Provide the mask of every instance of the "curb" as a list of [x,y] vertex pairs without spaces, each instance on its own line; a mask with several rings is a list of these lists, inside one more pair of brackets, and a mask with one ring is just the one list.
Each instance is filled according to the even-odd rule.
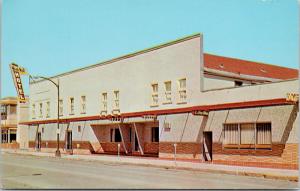
[[[215,173],[232,175],[243,176],[247,176],[264,178],[269,179],[285,180],[289,181],[298,182],[298,176],[287,176],[270,173],[251,172],[243,171],[222,170],[204,168],[202,169],[198,168],[186,167],[170,165],[149,164],[143,163],[139,163],[129,162],[117,160],[118,161],[98,160],[82,158],[72,158],[62,155],[61,159],[62,158],[68,160],[80,160],[92,162],[107,162],[111,164],[121,164],[126,165],[126,164],[138,166],[153,167],[163,168],[167,169],[186,170],[202,172]],[[43,157],[49,157],[53,158],[56,156],[44,155],[38,155],[31,153],[20,152],[14,151],[3,151],[2,149],[1,153],[6,153],[24,155]]]

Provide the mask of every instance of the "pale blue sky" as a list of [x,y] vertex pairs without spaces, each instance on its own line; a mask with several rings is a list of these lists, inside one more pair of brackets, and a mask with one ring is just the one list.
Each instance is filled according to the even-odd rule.
[[[204,34],[204,52],[220,55],[262,62],[294,68],[298,68],[299,37],[298,4],[297,0],[105,0],[3,0],[2,25],[2,67],[1,80],[2,96],[16,95],[16,93],[8,66],[12,61],[28,69],[31,74],[36,75],[50,76],[119,56],[192,34],[200,32]],[[25,93],[28,94],[28,79],[22,78],[25,85]]]

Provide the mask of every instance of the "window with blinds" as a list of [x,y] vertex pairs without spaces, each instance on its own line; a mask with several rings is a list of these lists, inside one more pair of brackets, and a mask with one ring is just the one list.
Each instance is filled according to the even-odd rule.
[[238,124],[225,124],[224,127],[224,137],[223,144],[227,146],[227,147],[231,147],[234,148],[238,146],[239,142],[239,133]]
[[240,127],[240,148],[254,148],[255,144],[255,124],[253,123],[249,123],[245,124],[241,124]]
[[235,124],[224,124],[223,131],[223,147],[226,148],[252,149],[267,149],[271,148],[272,139],[271,132],[271,123],[245,123],[237,124],[239,123]]
[[259,148],[263,148],[270,147],[271,143],[271,123],[259,123],[257,124],[256,125],[256,144],[259,145]]

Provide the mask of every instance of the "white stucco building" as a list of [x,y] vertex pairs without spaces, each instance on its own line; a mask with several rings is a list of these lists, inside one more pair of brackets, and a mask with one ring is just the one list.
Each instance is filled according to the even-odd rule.
[[28,135],[23,138],[30,149],[45,152],[54,152],[56,147],[57,105],[59,105],[60,123],[59,135],[62,152],[77,153],[117,153],[119,143],[122,154],[133,155],[150,155],[165,158],[173,158],[176,146],[177,157],[194,160],[214,161],[214,163],[265,166],[279,168],[298,168],[297,152],[298,142],[296,135],[298,112],[297,102],[287,99],[287,94],[298,95],[298,70],[203,53],[203,37],[200,33],[154,47],[51,77],[54,82],[59,84],[60,95],[58,104],[56,87],[48,80],[30,81],[30,114],[28,119],[22,122],[23,133]]

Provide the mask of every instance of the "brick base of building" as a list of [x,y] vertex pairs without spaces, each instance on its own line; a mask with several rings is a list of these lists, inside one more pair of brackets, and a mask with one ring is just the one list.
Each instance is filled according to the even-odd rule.
[[[299,169],[298,156],[298,143],[280,144],[273,144],[271,149],[267,150],[261,150],[245,149],[241,150],[233,149],[223,149],[221,144],[217,143],[213,143],[213,148],[212,161],[208,163],[243,166],[260,167],[272,168],[293,169]],[[176,143],[176,158],[179,159],[203,161],[201,147],[200,143]],[[174,159],[174,143],[162,142],[159,145],[159,158],[166,159],[164,158]]]
[[2,143],[0,144],[0,148],[7,149],[18,149],[19,147],[19,143],[13,142],[15,143]]
[[[273,143],[271,149],[260,150],[246,149],[241,150],[235,149],[224,149],[220,143],[213,143],[213,148],[212,161],[206,163],[246,166],[274,168],[291,169],[299,169],[298,156],[298,143],[293,143],[285,144]],[[124,147],[122,143],[113,143],[109,142],[101,143],[91,143],[87,141],[73,141],[72,147],[73,147],[72,152],[65,150],[65,144],[62,140],[60,143],[60,148],[62,153],[77,154],[90,154],[95,153],[118,154],[118,144],[120,144],[120,155],[126,155]],[[187,143],[176,143],[176,159],[203,161],[201,143],[185,142]],[[158,156],[163,159],[175,159],[174,151],[175,151],[174,143],[168,142],[162,142],[158,143],[146,142],[144,145],[144,155]],[[56,141],[43,141],[42,144],[41,152],[55,152],[57,144]],[[1,145],[2,148],[19,148],[17,143],[13,144]],[[127,155],[132,155],[130,143],[125,143],[128,152]],[[36,150],[34,141],[29,142],[29,146],[32,150]]]
[[[118,144],[120,144],[120,154],[125,155],[126,155],[125,148],[122,142],[92,142],[92,143],[88,141],[72,141],[72,147],[73,153],[69,152],[65,152],[65,150],[66,146],[64,141],[60,141],[59,146],[62,151],[66,153],[73,154],[93,154],[91,153],[98,154],[117,154],[118,152]],[[158,155],[159,145],[159,143],[146,142],[145,144],[144,142],[144,154],[154,156]],[[57,145],[57,141],[49,140],[45,140],[41,142],[41,147],[40,151],[43,152],[55,152]],[[125,142],[126,149],[127,151],[127,155],[131,155],[132,154],[132,150],[131,143],[127,142]],[[31,150],[35,150],[36,144],[34,141],[30,141],[29,144],[29,148],[31,148]]]

